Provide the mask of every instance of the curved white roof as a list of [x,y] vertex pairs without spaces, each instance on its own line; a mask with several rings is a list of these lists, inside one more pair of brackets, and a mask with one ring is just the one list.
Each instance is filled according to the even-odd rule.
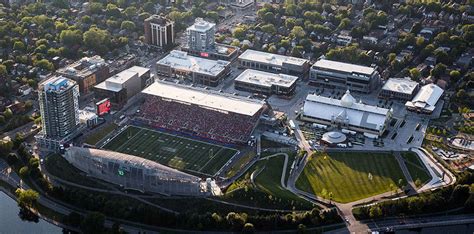
[[210,90],[198,89],[190,87],[162,82],[155,82],[144,90],[141,92],[143,93],[161,97],[163,98],[191,104],[193,104],[221,111],[230,112],[244,115],[253,116],[261,109],[263,108],[265,102],[263,101],[244,98],[228,94],[218,93]]
[[323,135],[321,139],[322,140],[329,143],[334,144],[336,144],[344,142],[347,138],[344,133],[333,131],[332,132],[328,132],[324,134]]
[[181,181],[199,182],[200,178],[163,165],[156,162],[139,157],[122,153],[111,151],[89,148],[73,147],[69,147],[66,152],[65,157],[68,161],[79,161],[77,160],[72,160],[75,158],[90,158],[95,160],[99,160],[116,161],[121,164],[125,164],[146,169],[154,170],[154,174],[155,174],[161,178],[166,178],[170,180],[177,179]]
[[423,86],[413,99],[412,101],[408,101],[405,105],[408,107],[412,107],[420,109],[424,109],[429,111],[433,111],[435,107],[436,104],[442,95],[444,91],[443,89],[442,89],[438,86],[434,84],[430,84]]

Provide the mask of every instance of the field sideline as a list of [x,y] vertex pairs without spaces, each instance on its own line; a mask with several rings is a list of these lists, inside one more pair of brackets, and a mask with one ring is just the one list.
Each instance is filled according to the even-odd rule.
[[154,161],[180,170],[213,176],[231,158],[238,153],[238,150],[222,146],[187,138],[182,137],[144,128],[133,126],[128,126],[125,130],[120,133],[110,140],[103,148],[106,149],[133,155]]

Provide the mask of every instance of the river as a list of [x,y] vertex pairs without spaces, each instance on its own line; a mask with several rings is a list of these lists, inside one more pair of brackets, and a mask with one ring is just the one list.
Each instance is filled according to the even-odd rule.
[[[62,228],[56,226],[41,219],[38,219],[38,217],[32,216],[20,211],[20,209],[15,200],[12,199],[4,193],[0,191],[0,234],[24,234],[22,233],[49,234],[62,233]],[[23,218],[19,216],[22,214]],[[27,221],[27,219],[30,220],[32,221]]]

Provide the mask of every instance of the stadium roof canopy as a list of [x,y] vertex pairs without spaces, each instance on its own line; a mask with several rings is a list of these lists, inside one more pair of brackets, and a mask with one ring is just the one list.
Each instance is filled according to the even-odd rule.
[[329,121],[334,120],[339,120],[342,122],[347,122],[351,125],[364,128],[378,131],[382,129],[390,111],[389,109],[369,105],[358,102],[351,96],[349,91],[346,91],[346,93],[340,100],[317,95],[313,94],[309,94],[306,99],[303,109],[304,115],[317,119],[321,119]]
[[266,87],[270,87],[274,85],[285,87],[291,87],[298,79],[298,77],[284,74],[278,74],[266,72],[251,69],[247,69],[239,75],[234,81],[238,81],[252,84]]
[[155,82],[144,90],[141,92],[143,93],[161,97],[165,99],[176,100],[174,101],[198,105],[202,107],[208,108],[220,111],[229,112],[250,116],[255,115],[259,110],[263,108],[264,101],[255,100],[212,91],[174,84],[161,82]]
[[375,69],[371,67],[364,66],[353,64],[334,61],[323,59],[321,59],[314,63],[313,68],[316,69],[344,72],[347,73],[356,73],[365,75],[369,76],[373,74],[375,71]]
[[410,95],[414,92],[418,85],[418,83],[409,79],[410,78],[389,78],[382,88],[382,90],[385,90],[399,93],[410,94]]
[[85,157],[92,158],[96,160],[101,160],[105,159],[111,161],[115,161],[120,164],[127,165],[149,169],[154,170],[154,173],[161,178],[166,178],[170,180],[176,180],[194,182],[199,182],[201,178],[180,171],[163,165],[159,163],[143,158],[132,155],[122,153],[118,152],[98,149],[77,147],[71,147],[66,151],[65,158],[69,160],[75,157]]
[[309,60],[304,59],[300,58],[287,56],[259,51],[248,49],[238,57],[241,59],[263,63],[270,64],[278,66],[283,66],[283,64],[290,64],[294,65],[301,66],[304,64],[309,62]]
[[418,109],[422,109],[431,112],[435,109],[435,106],[438,101],[442,95],[444,91],[438,86],[434,84],[430,84],[423,86],[413,99],[414,100],[406,102],[405,106]]

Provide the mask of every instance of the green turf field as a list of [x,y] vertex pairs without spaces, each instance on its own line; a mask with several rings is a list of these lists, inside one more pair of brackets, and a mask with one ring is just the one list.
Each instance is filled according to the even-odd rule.
[[416,154],[417,153],[411,152],[405,152],[401,154],[401,155],[405,161],[406,166],[413,180],[416,181],[418,178],[421,182],[421,186],[422,185],[426,183],[430,180],[431,180],[431,177],[429,173],[424,165]]
[[177,169],[210,175],[214,175],[229,159],[237,153],[237,150],[217,145],[190,139],[172,135],[156,131],[132,126],[129,127],[106,144],[103,148],[145,158]]
[[[399,179],[406,180],[394,156],[389,154],[373,153],[358,153],[349,152],[345,153],[331,153],[314,156],[304,169],[296,183],[297,188],[309,192],[325,197],[329,199],[329,193],[332,193],[334,201],[344,203],[358,200],[386,192],[391,191],[390,185],[397,186]],[[372,175],[370,179],[369,173]]]

